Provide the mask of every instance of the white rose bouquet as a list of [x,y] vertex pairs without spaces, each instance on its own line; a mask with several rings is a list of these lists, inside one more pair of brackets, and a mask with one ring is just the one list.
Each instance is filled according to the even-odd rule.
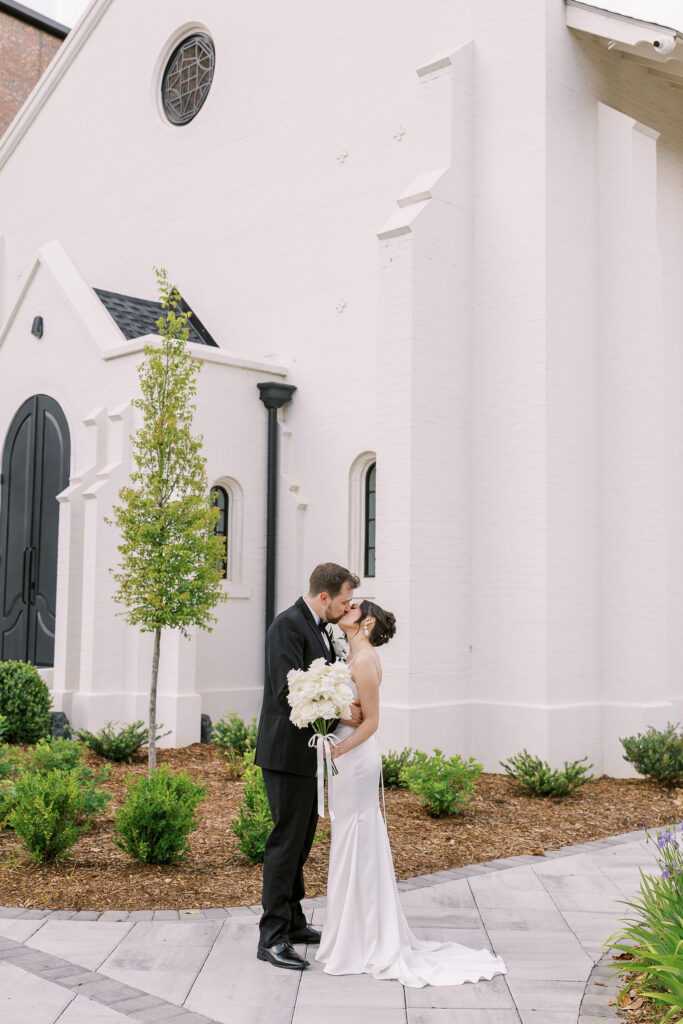
[[[290,721],[299,728],[311,727],[316,734],[323,738],[323,747],[330,742],[327,730],[330,721],[341,718],[349,718],[351,714],[350,704],[354,698],[352,690],[348,684],[351,678],[348,667],[343,663],[327,664],[323,657],[312,662],[308,670],[291,669],[287,676],[289,689],[288,700],[291,707]],[[322,755],[321,746],[316,737],[312,737],[309,745],[317,747]],[[333,775],[339,772],[332,760],[331,771]]]

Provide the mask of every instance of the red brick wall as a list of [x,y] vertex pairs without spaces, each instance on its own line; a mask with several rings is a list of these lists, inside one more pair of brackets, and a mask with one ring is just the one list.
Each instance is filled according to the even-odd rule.
[[0,135],[1,137],[47,66],[61,44],[61,40],[0,10]]

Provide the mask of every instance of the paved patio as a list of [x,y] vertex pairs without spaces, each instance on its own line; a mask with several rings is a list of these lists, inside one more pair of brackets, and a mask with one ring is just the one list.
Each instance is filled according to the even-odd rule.
[[[601,944],[617,927],[626,909],[616,901],[633,896],[639,884],[639,867],[653,869],[652,847],[646,847],[644,833],[638,832],[534,856],[517,857],[400,882],[401,900],[416,935],[491,948],[505,959],[509,974],[489,982],[445,988],[404,989],[398,982],[378,982],[367,976],[327,977],[316,962],[302,974],[279,970],[255,959],[259,907],[221,908],[204,911],[73,913],[0,908],[0,1021],[14,1024],[129,1024],[133,1021],[160,1024],[520,1024],[578,1024],[603,1024],[616,1015],[606,1004],[618,988],[604,967],[589,977],[604,951]],[[307,900],[313,924],[325,921],[325,899]]]

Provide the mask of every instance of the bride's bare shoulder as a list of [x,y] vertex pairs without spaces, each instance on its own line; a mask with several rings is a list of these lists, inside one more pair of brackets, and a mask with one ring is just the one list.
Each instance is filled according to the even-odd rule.
[[352,677],[357,680],[357,675],[364,679],[372,679],[376,680],[381,678],[381,666],[379,658],[374,650],[359,651],[353,658],[352,663],[349,667]]

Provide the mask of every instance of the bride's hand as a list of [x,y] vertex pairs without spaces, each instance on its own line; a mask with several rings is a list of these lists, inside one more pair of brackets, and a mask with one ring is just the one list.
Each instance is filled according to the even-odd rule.
[[339,756],[343,755],[344,751],[343,747],[343,743],[338,744],[330,743],[330,747],[331,757],[334,759]]
[[361,704],[359,700],[354,700],[350,706],[351,710],[351,722],[354,727],[359,726],[363,720],[363,714]]

